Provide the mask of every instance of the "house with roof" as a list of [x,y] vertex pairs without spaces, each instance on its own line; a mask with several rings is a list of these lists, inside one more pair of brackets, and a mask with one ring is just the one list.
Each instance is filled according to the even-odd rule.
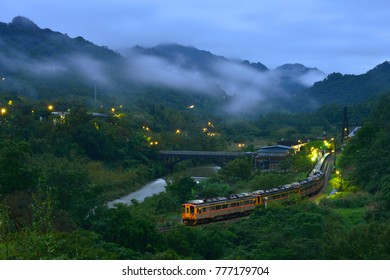
[[277,170],[280,162],[284,160],[290,155],[294,153],[294,149],[292,147],[281,145],[275,145],[271,146],[265,146],[260,148],[256,153],[256,158],[255,156],[256,164],[256,168],[258,168],[264,170]]

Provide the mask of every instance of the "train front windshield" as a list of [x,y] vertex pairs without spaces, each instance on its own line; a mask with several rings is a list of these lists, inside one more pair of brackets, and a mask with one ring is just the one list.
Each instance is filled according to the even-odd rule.
[[182,205],[182,213],[189,214],[194,214],[195,212],[195,207],[192,205]]

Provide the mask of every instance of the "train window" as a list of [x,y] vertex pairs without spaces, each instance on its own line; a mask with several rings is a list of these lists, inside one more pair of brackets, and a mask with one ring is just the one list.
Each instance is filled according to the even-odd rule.
[[182,213],[185,213],[186,209],[186,207],[184,206],[182,206]]
[[190,206],[190,214],[194,214],[194,206]]
[[221,209],[221,205],[217,205],[216,208],[216,210],[220,210]]
[[212,205],[211,210],[216,210],[216,208],[217,207],[213,206]]
[[225,204],[221,207],[224,209],[225,209],[229,206],[226,204]]

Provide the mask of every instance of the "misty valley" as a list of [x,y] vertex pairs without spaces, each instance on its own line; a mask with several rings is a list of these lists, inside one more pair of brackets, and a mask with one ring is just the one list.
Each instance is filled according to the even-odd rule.
[[[136,46],[119,51],[95,44],[81,37],[72,38],[66,34],[40,27],[26,17],[17,16],[9,23],[0,24],[0,259],[30,260],[41,259],[101,260],[246,259],[317,259],[390,259],[390,245],[390,85],[390,64],[387,60],[362,75],[329,73],[297,63],[287,63],[272,70],[262,63],[223,57],[195,47],[170,43],[152,47]],[[267,190],[305,180],[321,156],[330,153],[330,165],[325,186],[313,197],[290,195],[284,200],[276,200],[257,207],[245,217],[197,226],[185,226],[181,220],[182,204],[191,201],[221,198]],[[226,157],[175,157],[174,151],[189,155],[204,152],[214,155],[218,152]],[[284,156],[273,162],[274,154],[261,154],[268,149],[286,149]],[[142,198],[127,195],[139,192],[143,185],[147,187]],[[207,173],[197,173],[206,166]]]

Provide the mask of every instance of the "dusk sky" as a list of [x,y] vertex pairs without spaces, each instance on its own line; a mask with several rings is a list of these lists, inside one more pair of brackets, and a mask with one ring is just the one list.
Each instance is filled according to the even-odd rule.
[[230,58],[248,59],[252,62],[261,62],[271,69],[286,63],[301,63],[309,67],[316,67],[326,73],[339,72],[346,74],[362,74],[379,64],[390,59],[390,2],[383,0],[341,0],[337,1],[321,0],[301,0],[291,1],[275,0],[269,1],[257,0],[194,0],[73,0],[61,1],[45,0],[0,0],[0,21],[8,23],[16,16],[20,15],[29,18],[42,28],[47,28],[67,34],[71,37],[81,36],[98,45],[105,45],[116,51],[138,45],[149,47],[162,43],[176,43],[201,49]]

